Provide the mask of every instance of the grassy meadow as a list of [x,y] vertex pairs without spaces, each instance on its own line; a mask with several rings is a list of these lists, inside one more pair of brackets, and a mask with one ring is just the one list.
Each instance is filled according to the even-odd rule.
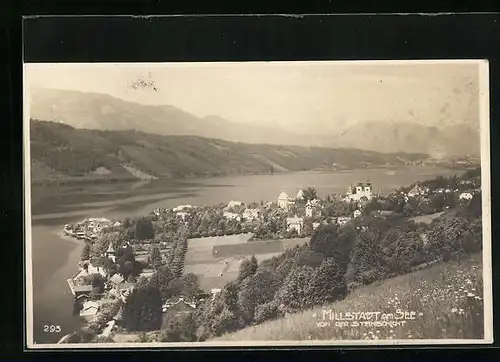
[[[483,317],[482,253],[471,255],[466,261],[443,263],[430,268],[372,284],[354,291],[345,299],[339,302],[290,315],[280,319],[269,321],[232,333],[220,336],[211,341],[219,341],[310,340],[373,340],[408,339],[482,339],[484,334]],[[347,312],[379,312],[378,317],[379,325],[337,326],[333,316],[342,313],[345,317]],[[368,322],[375,322],[374,313]],[[404,315],[398,312],[407,313],[405,318],[396,319]],[[368,320],[357,319],[360,324]]]
[[252,237],[251,233],[219,237],[210,237],[193,239],[189,239],[185,262],[184,273],[195,273],[199,279],[201,288],[208,292],[213,288],[223,288],[227,283],[236,279],[239,272],[239,267],[242,261],[254,255],[259,263],[278,255],[288,249],[297,245],[301,245],[309,241],[309,238],[297,238],[280,240],[262,241],[247,241]]

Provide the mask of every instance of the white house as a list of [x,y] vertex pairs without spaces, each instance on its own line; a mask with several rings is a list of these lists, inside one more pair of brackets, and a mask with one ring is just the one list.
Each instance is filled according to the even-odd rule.
[[252,221],[258,219],[260,215],[260,213],[259,209],[245,209],[242,215],[243,219],[250,221]]
[[365,183],[367,184],[359,183],[355,187],[351,186],[348,190],[347,195],[347,199],[357,201],[361,200],[364,196],[367,200],[371,200],[372,198],[372,188],[371,183]]
[[418,185],[416,185],[408,192],[407,196],[410,197],[415,197],[421,195],[423,195],[425,192],[425,190]]
[[306,217],[313,217],[314,213],[320,213],[319,209],[318,211],[319,204],[319,200],[315,199],[313,200],[309,200],[306,205],[305,211],[306,215]]
[[353,216],[354,218],[359,217],[363,214],[362,213],[360,210],[356,210],[353,212]]
[[338,217],[337,219],[337,223],[340,225],[344,225],[350,221],[352,219],[349,217]]
[[240,221],[241,219],[240,215],[236,213],[230,212],[224,212],[223,217],[227,219]]
[[185,222],[187,217],[189,216],[189,213],[181,211],[176,213],[176,216],[180,218]]
[[173,208],[172,210],[173,212],[177,212],[182,211],[186,209],[191,209],[195,207],[191,205],[180,205],[178,206]]
[[297,192],[296,197],[297,200],[302,200],[304,198],[304,194],[302,189],[301,189]]
[[300,234],[302,230],[303,226],[303,218],[295,217],[291,218],[287,218],[286,223],[287,221],[287,230],[289,231],[294,229],[295,231],[296,229],[297,234]]
[[459,195],[459,199],[462,200],[470,200],[474,197],[473,196],[472,194],[468,192],[464,192]]
[[222,289],[218,288],[212,288],[211,290],[212,300],[214,300],[215,299],[217,294],[221,293]]
[[229,208],[242,206],[243,204],[243,202],[239,201],[230,201],[227,206]]
[[99,266],[94,266],[90,261],[87,265],[87,272],[89,275],[92,274],[99,274],[104,277],[108,276],[103,267]]
[[292,204],[291,200],[287,193],[284,191],[282,191],[278,198],[277,202],[279,207],[283,209],[287,209],[290,204]]
[[89,319],[93,318],[97,313],[99,309],[99,303],[97,302],[92,301],[88,301],[84,303],[83,302],[83,307],[81,311],[80,312],[80,316]]

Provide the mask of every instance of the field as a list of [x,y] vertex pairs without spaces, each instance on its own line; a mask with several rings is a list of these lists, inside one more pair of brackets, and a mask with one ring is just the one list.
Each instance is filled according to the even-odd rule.
[[252,236],[252,234],[242,234],[229,236],[188,239],[188,249],[186,255],[184,272],[198,275],[202,289],[209,291],[213,288],[222,288],[226,283],[235,279],[238,275],[240,263],[245,259],[254,255],[259,262],[280,254],[285,250],[294,246],[302,244],[308,241],[308,238],[302,238],[281,240],[265,241],[248,241]]
[[409,219],[417,223],[425,223],[429,224],[433,221],[432,220],[439,218],[443,213],[444,212],[438,212],[436,213],[427,215],[417,216]]
[[[350,294],[345,300],[325,306],[290,315],[280,319],[267,322],[216,338],[214,341],[230,341],[287,340],[291,341],[306,340],[358,340],[363,339],[374,340],[409,339],[482,339],[484,331],[483,326],[483,298],[481,254],[475,254],[465,261],[444,263],[430,268],[394,278],[362,288]],[[358,326],[342,326],[336,323],[342,315],[347,319],[347,312],[379,312],[378,321],[383,321],[378,325],[367,326],[368,319],[363,319],[358,315]],[[400,315],[397,311],[408,312],[405,318],[397,320]],[[376,317],[373,313],[369,322],[374,322]],[[384,325],[382,315],[386,316]]]

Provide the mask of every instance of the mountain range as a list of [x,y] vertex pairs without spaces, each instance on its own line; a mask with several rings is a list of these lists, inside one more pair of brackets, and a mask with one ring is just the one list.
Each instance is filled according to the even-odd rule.
[[306,133],[273,125],[267,126],[230,121],[220,116],[212,115],[205,117],[198,117],[183,110],[169,105],[146,105],[123,100],[109,95],[66,90],[52,90],[39,88],[32,91],[30,97],[30,118],[63,123],[79,129],[110,130],[122,131],[127,130],[134,130],[161,135],[173,135],[196,136],[243,143],[258,144],[293,145],[309,147],[314,146],[334,148],[353,148],[376,152],[395,153],[425,153],[437,158],[469,155],[478,156],[480,148],[479,143],[479,129],[467,123],[459,123],[442,127],[438,124],[432,127],[419,123],[401,122],[386,120],[376,120],[360,122],[346,128],[340,124],[337,131],[323,130],[311,123],[310,131]]

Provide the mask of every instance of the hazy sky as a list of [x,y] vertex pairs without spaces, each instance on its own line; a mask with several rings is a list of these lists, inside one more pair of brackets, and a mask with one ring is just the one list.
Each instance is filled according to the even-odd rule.
[[[328,128],[339,127],[339,123],[348,123],[373,120],[412,121],[427,124],[458,122],[478,122],[478,63],[381,63],[313,62],[307,63],[261,62],[257,63],[225,63],[103,64],[30,64],[26,66],[26,78],[30,86],[58,89],[67,89],[103,93],[139,103],[172,105],[199,116],[218,115],[236,122],[251,122],[304,125],[314,122]],[[152,79],[158,90],[135,90],[130,86],[136,78]]]

